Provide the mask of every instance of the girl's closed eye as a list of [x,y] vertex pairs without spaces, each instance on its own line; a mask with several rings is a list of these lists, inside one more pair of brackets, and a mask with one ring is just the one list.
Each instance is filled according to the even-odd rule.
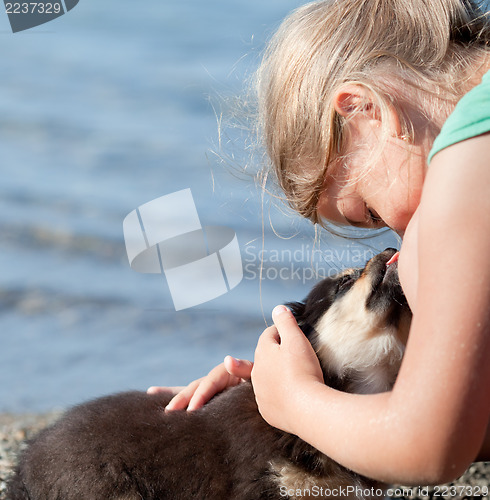
[[374,209],[370,208],[366,205],[366,212],[367,218],[366,216],[367,221],[371,223],[376,226],[378,226],[385,225],[384,221]]
[[345,219],[349,225],[356,227],[365,228],[377,228],[387,226],[383,220],[375,210],[365,205],[363,214],[348,215],[345,213],[343,214]]

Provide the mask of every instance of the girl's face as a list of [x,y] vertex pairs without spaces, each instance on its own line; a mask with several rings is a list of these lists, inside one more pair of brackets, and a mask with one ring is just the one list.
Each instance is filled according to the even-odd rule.
[[[376,228],[387,226],[402,236],[420,201],[426,169],[426,148],[412,145],[399,138],[391,137],[379,156],[376,150],[375,141],[379,141],[379,131],[375,130],[363,135],[351,134],[347,151],[354,151],[342,157],[325,180],[323,193],[320,197],[317,208],[319,216],[332,222],[366,228]],[[371,163],[370,158],[374,154],[379,158],[371,167],[365,168]]]

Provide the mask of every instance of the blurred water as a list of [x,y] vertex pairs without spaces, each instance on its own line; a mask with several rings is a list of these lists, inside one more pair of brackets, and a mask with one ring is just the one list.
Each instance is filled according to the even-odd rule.
[[[286,13],[302,2],[291,0],[259,0],[137,2],[126,0],[82,1],[71,12],[46,25],[13,36],[6,15],[0,15],[0,75],[0,253],[0,411],[39,411],[68,405],[103,393],[158,384],[184,384],[208,371],[228,353],[251,358],[257,337],[264,328],[263,309],[267,317],[274,304],[302,298],[316,280],[312,268],[320,274],[346,264],[361,264],[373,252],[373,246],[351,244],[324,236],[319,248],[313,245],[313,228],[263,201],[250,176],[238,172],[214,155],[219,139],[216,113],[228,108],[224,97],[240,94],[244,78],[253,70],[264,42]],[[175,313],[164,277],[134,273],[127,263],[122,232],[122,219],[140,204],[184,188],[191,187],[203,225],[226,225],[236,230],[245,266],[245,279],[232,292],[199,307]],[[236,165],[247,162],[245,135],[231,129],[222,137]],[[393,238],[384,235],[374,246],[379,249],[394,244]],[[262,261],[264,279],[258,279]],[[262,240],[262,214],[266,220]]]

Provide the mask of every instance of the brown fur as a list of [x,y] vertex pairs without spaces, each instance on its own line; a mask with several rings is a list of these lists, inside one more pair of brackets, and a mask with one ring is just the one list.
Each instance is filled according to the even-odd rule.
[[[258,413],[251,384],[247,382],[219,394],[200,410],[192,412],[164,412],[171,395],[150,395],[140,392],[130,392],[104,397],[78,406],[67,412],[57,423],[41,432],[28,446],[9,485],[9,500],[260,500],[277,500],[287,498],[281,488],[293,489],[317,487],[330,488],[352,485],[365,489],[378,485],[342,467],[299,438],[269,426]],[[371,366],[369,359],[361,360],[345,351],[345,365],[333,374],[326,361],[336,353],[335,333],[346,321],[343,309],[352,307],[353,296],[363,310],[364,323],[371,325],[358,340],[366,343],[366,351],[383,349],[392,338],[406,334],[410,315],[395,273],[386,271],[386,263],[395,251],[387,250],[371,260],[362,272],[354,271],[324,280],[311,292],[304,303],[290,304],[300,325],[319,355],[327,384],[361,393],[365,376],[371,377],[368,393],[388,389],[393,383],[401,357],[399,340],[392,341],[392,350],[376,361],[376,366]],[[351,498],[364,498],[363,494]]]

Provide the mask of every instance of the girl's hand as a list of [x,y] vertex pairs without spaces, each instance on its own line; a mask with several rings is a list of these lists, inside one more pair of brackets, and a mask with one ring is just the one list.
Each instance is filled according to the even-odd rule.
[[206,376],[192,382],[186,387],[173,388],[159,387],[150,387],[147,392],[150,394],[172,391],[175,395],[165,408],[167,410],[181,410],[186,409],[189,411],[195,410],[201,407],[210,400],[213,396],[227,388],[237,385],[245,379],[250,379],[253,364],[250,361],[237,359],[230,356],[227,356],[222,364],[218,365]]
[[267,328],[261,336],[255,354],[254,365],[252,371],[252,382],[256,399],[261,415],[270,425],[291,433],[295,434],[295,428],[301,420],[296,417],[295,410],[306,411],[301,406],[302,395],[306,387],[311,384],[323,383],[323,374],[317,357],[310,343],[298,326],[292,312],[284,306],[277,306],[274,310],[272,315],[275,326]]

